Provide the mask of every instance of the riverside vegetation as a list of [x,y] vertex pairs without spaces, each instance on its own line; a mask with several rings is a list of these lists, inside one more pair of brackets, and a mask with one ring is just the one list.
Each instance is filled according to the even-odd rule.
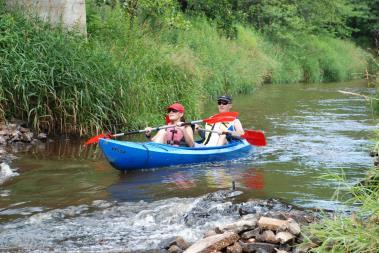
[[[88,29],[88,38],[50,26],[34,18],[27,18],[19,12],[10,12],[0,9],[0,121],[6,121],[14,117],[25,121],[36,130],[52,133],[72,133],[84,135],[98,131],[140,127],[146,124],[161,124],[165,105],[179,99],[188,109],[188,118],[195,118],[202,110],[201,100],[225,92],[233,94],[252,92],[266,82],[275,83],[342,81],[361,77],[367,66],[367,53],[348,40],[340,39],[349,37],[353,32],[347,21],[356,20],[355,24],[367,23],[366,30],[372,26],[371,19],[350,13],[349,4],[355,1],[302,1],[298,6],[290,1],[257,1],[258,4],[241,13],[241,7],[226,8],[231,1],[178,1],[189,5],[178,5],[169,0],[135,1],[87,1]],[[302,230],[314,247],[313,252],[375,252],[379,246],[378,168],[374,168],[369,179],[353,187],[348,186],[353,213],[329,216]],[[313,10],[312,22],[297,14],[298,10],[305,10],[306,4]],[[360,1],[359,5],[367,4],[371,14],[379,2],[375,1]],[[331,10],[318,9],[317,4],[326,6]],[[336,15],[333,22],[329,19],[334,10]],[[234,1],[247,4],[249,1]]]
[[[367,53],[344,38],[349,37],[353,29],[348,27],[349,16],[353,20],[352,2],[343,0],[325,1],[326,7],[310,2],[296,4],[289,1],[260,1],[256,6],[248,5],[248,1],[238,1],[238,6],[231,5],[233,1],[195,1],[153,0],[128,1],[107,0],[103,1],[86,1],[88,38],[50,26],[33,18],[27,18],[19,12],[10,12],[0,8],[0,121],[15,118],[24,120],[36,130],[52,133],[70,133],[86,135],[99,131],[141,127],[162,123],[164,106],[175,101],[181,101],[188,110],[187,117],[193,119],[199,116],[202,110],[201,100],[224,93],[236,94],[252,92],[264,83],[322,82],[347,80],[361,77],[367,65]],[[312,9],[312,15],[307,15],[306,8]],[[371,21],[362,18],[360,23]],[[279,17],[278,9],[284,12]],[[259,14],[259,22],[254,17]]]

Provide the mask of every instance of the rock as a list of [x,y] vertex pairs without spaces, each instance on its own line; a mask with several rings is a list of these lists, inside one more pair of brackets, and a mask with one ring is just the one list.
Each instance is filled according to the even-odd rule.
[[28,128],[20,127],[19,130],[21,133],[26,133],[31,131],[28,129]]
[[256,226],[257,222],[258,221],[254,218],[250,219],[242,219],[236,222],[229,224],[217,227],[215,230],[217,233],[227,231],[232,231],[236,233],[241,233],[239,232],[245,231],[250,229],[254,229]]
[[242,253],[242,249],[241,245],[237,242],[232,245],[227,247],[226,250],[227,253]]
[[301,230],[300,226],[297,222],[292,219],[287,220],[289,221],[288,227],[288,231],[293,234],[296,235],[300,234]]
[[39,133],[37,137],[37,139],[42,140],[46,140],[47,139],[47,135],[44,133]]
[[296,237],[292,234],[286,231],[284,232],[280,232],[276,234],[276,239],[282,244],[286,243],[291,240],[295,238]]
[[279,241],[276,237],[273,231],[269,230],[267,230],[262,233],[262,234],[257,236],[256,239],[263,242],[273,243],[275,244],[279,242]]
[[7,143],[5,138],[3,138],[5,137],[0,135],[0,145],[5,145]]
[[240,242],[240,244],[243,250],[243,252],[251,253],[256,252],[262,252],[273,253],[276,245],[268,243],[255,242],[253,243],[246,243]]
[[259,232],[260,230],[259,228],[255,228],[257,229],[247,231],[243,233],[242,232],[241,238],[244,239],[250,239],[250,238],[259,236]]
[[11,132],[16,131],[18,127],[17,124],[15,124],[11,123],[13,124],[8,124],[6,125],[6,129]]
[[296,253],[306,253],[312,248],[314,248],[318,246],[318,245],[312,242],[306,242],[308,243],[301,244],[297,246],[293,252]]
[[264,229],[276,231],[283,231],[287,229],[289,224],[290,223],[286,220],[282,220],[265,217],[261,217],[258,222],[258,224],[259,228]]
[[196,242],[183,252],[186,252],[184,253],[210,252],[217,251],[222,249],[238,241],[239,237],[237,233],[231,232],[226,232],[224,233],[211,236],[204,238],[199,241]]
[[161,242],[160,241],[159,247],[163,249],[168,249],[172,246],[175,245],[179,247],[180,249],[184,250],[188,248],[189,246],[189,245],[181,236],[177,236],[175,237],[171,237],[166,239]]
[[181,253],[184,251],[176,245],[172,245],[168,250],[169,253]]
[[21,140],[25,142],[31,142],[33,139],[34,134],[31,132],[24,132],[26,133],[22,133],[21,136]]
[[204,238],[215,235],[217,234],[215,230],[210,230],[206,232],[205,231],[203,238]]
[[275,249],[276,253],[288,253],[288,251],[284,250],[280,250],[276,248]]

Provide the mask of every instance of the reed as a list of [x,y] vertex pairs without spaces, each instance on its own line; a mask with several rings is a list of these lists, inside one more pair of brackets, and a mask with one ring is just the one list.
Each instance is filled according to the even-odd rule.
[[301,38],[293,45],[282,45],[242,25],[238,26],[238,38],[231,40],[223,37],[217,32],[216,25],[201,17],[187,17],[186,21],[192,25],[182,29],[163,25],[156,26],[151,22],[132,21],[119,6],[98,6],[89,0],[87,4],[88,39],[67,31],[47,25],[35,18],[26,18],[20,13],[0,13],[0,120],[15,117],[26,121],[37,130],[60,133],[78,133],[82,135],[105,130],[124,130],[162,124],[166,105],[178,101],[186,105],[188,119],[194,119],[198,117],[202,109],[204,99],[222,94],[250,93],[265,82],[288,83],[303,81],[336,81],[352,78],[350,72],[360,72],[366,63],[364,53],[349,42],[343,42],[336,39],[307,37]]
[[328,178],[341,183],[341,187],[335,196],[342,196],[348,194],[349,198],[345,201],[346,205],[351,206],[351,211],[348,213],[336,213],[331,217],[326,215],[317,223],[313,224],[306,228],[305,232],[307,240],[306,242],[310,242],[310,238],[317,238],[317,240],[323,242],[317,247],[311,250],[314,252],[352,252],[376,253],[379,246],[379,168],[373,168],[369,173],[367,179],[360,183],[353,186],[349,185],[344,177],[336,175],[333,176],[329,175]]

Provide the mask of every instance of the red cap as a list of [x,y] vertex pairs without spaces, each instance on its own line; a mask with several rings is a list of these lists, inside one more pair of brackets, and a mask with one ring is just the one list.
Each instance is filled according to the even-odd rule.
[[184,110],[184,106],[179,103],[175,103],[167,107],[167,111],[169,109],[174,109],[180,112],[184,113],[185,109]]

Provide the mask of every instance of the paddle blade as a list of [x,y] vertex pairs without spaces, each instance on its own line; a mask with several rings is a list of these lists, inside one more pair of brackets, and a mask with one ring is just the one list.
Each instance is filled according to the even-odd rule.
[[223,117],[227,116],[228,118],[228,116],[232,117],[237,118],[239,114],[238,112],[223,112],[216,114],[211,117]]
[[244,134],[240,136],[243,138],[252,145],[257,146],[263,146],[267,145],[265,136],[263,132],[258,130],[246,130]]
[[210,124],[213,124],[221,122],[230,122],[234,121],[237,117],[238,116],[238,112],[223,112],[216,114],[206,119],[202,119],[204,120],[202,122]]
[[99,139],[102,138],[109,138],[111,137],[107,134],[103,134],[105,133],[101,134],[91,138],[85,142],[85,145],[89,145],[91,144],[98,143]]
[[210,124],[213,124],[221,122],[231,122],[235,120],[236,118],[237,117],[229,116],[219,116],[217,117],[212,117],[205,119],[202,120],[202,122]]

